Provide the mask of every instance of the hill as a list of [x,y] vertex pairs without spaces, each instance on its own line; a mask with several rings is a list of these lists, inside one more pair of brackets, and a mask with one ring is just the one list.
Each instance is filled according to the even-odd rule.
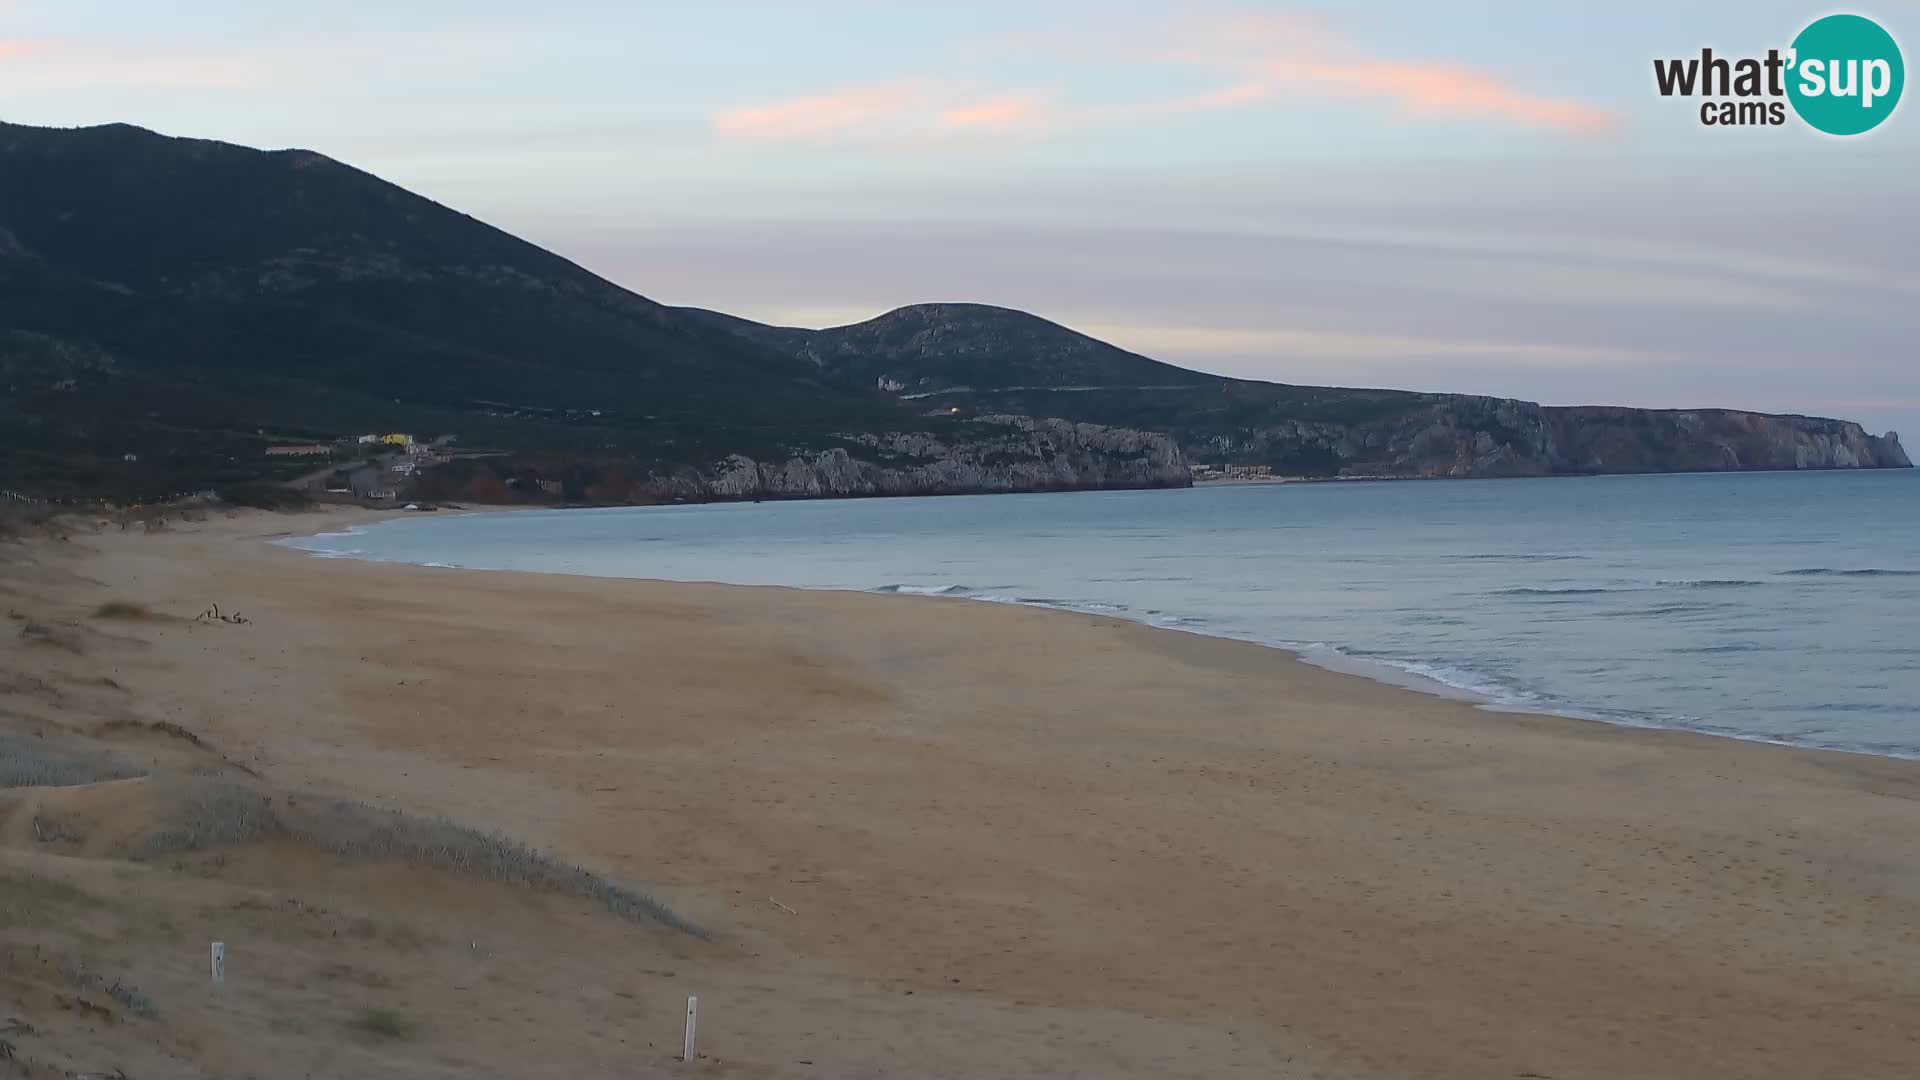
[[1151,388],[1212,386],[1218,379],[1132,353],[1026,312],[980,304],[938,303],[903,307],[859,324],[816,331],[764,326],[716,312],[681,309],[750,340],[795,355],[841,384],[891,391],[912,398],[972,391],[1031,387],[1077,389],[1116,384]]
[[[1716,411],[1565,410],[1501,399],[1276,384],[1223,378],[1160,363],[1024,312],[975,304],[917,304],[856,325],[820,330],[767,326],[719,313],[662,306],[491,226],[321,154],[173,138],[125,125],[63,130],[0,124],[0,493],[144,499],[248,481],[324,476],[359,459],[352,435],[394,431],[455,438],[453,460],[404,482],[421,495],[496,500],[597,502],[1184,485],[1188,462],[1265,465],[1292,475],[1470,476],[1693,469],[1906,465],[1898,444],[1837,421]],[[274,442],[341,447],[313,458],[268,458]]]
[[617,463],[623,477],[709,472],[733,454],[783,462],[902,434],[928,434],[951,446],[1003,434],[825,380],[774,351],[632,293],[504,232],[322,155],[300,150],[265,152],[216,142],[171,138],[126,125],[67,130],[0,125],[0,380],[10,392],[0,408],[1,488],[115,496],[153,495],[272,473],[261,454],[268,441],[318,442],[357,432],[458,433],[461,443],[572,475]]
[[884,389],[908,399],[986,412],[1008,412],[1164,432],[1175,438],[1188,462],[1264,466],[1289,475],[1449,477],[1759,469],[1905,467],[1910,464],[1895,435],[1873,437],[1851,422],[1720,409],[1650,410],[1613,407],[1549,407],[1515,399],[1371,389],[1301,386],[1207,375],[1151,360],[1022,312],[968,303],[903,307],[863,323],[814,331],[761,325],[704,311],[688,314],[794,357],[802,368],[845,386]]

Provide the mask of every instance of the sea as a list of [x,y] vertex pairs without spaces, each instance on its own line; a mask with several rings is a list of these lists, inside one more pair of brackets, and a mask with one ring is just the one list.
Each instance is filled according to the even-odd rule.
[[1680,728],[1737,738],[1920,758],[1920,470],[1214,485],[1172,490],[715,504],[481,514],[410,514],[344,532],[287,541],[319,556],[460,567],[939,596],[1087,612],[1288,649],[1315,663],[1499,708],[1522,708],[1632,726]]

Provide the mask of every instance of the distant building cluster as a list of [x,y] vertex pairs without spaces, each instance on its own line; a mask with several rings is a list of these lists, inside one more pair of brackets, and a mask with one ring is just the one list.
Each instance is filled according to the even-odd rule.
[[427,468],[453,460],[449,448],[457,439],[451,434],[428,440],[406,433],[374,433],[341,436],[331,444],[279,445],[267,448],[267,455],[277,457],[330,456],[360,461],[349,470],[309,478],[307,482],[311,490],[376,502],[392,502],[401,497],[403,487]]
[[385,434],[366,434],[342,437],[333,444],[294,444],[269,446],[264,453],[270,457],[330,456],[340,447],[365,447],[398,448],[414,455],[424,455],[430,452],[425,443],[417,443],[413,435],[406,433],[389,433]]
[[1274,474],[1270,465],[1209,464],[1190,464],[1189,468],[1194,481],[1227,480],[1251,480],[1272,479]]

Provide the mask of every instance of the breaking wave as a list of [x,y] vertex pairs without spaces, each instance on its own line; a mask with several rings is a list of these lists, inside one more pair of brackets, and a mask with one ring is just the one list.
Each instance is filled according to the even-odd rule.
[[1817,567],[1783,571],[1780,576],[1803,577],[1831,576],[1840,577],[1920,577],[1920,570],[1875,568],[1847,569]]

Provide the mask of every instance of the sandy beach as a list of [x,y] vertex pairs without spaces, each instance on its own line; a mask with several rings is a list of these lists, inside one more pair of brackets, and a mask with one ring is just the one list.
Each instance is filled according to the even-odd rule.
[[[265,842],[136,864],[116,857],[108,839],[50,843],[32,825],[69,802],[98,837],[149,811],[157,778],[0,792],[0,1012],[34,1031],[6,1036],[27,1068],[124,1068],[132,1076],[676,1076],[685,996],[701,996],[703,1073],[730,1076],[1899,1077],[1920,1071],[1920,764],[1486,710],[1310,666],[1280,651],[1083,615],[954,600],[405,567],[316,559],[266,541],[357,519],[342,513],[214,517],[153,532],[110,528],[4,545],[0,603],[46,634],[6,633],[0,731],[91,739],[162,771],[240,773],[276,792],[319,792],[496,830],[653,893],[710,936],[618,921],[589,901]],[[124,973],[158,1001],[158,1019],[91,1014],[49,961],[56,953]],[[405,1037],[358,1035],[349,1014],[364,1005],[405,1015]],[[207,986],[206,941],[229,941],[234,973],[217,993]],[[193,619],[215,603],[245,624]],[[110,601],[139,616],[98,618]]]

